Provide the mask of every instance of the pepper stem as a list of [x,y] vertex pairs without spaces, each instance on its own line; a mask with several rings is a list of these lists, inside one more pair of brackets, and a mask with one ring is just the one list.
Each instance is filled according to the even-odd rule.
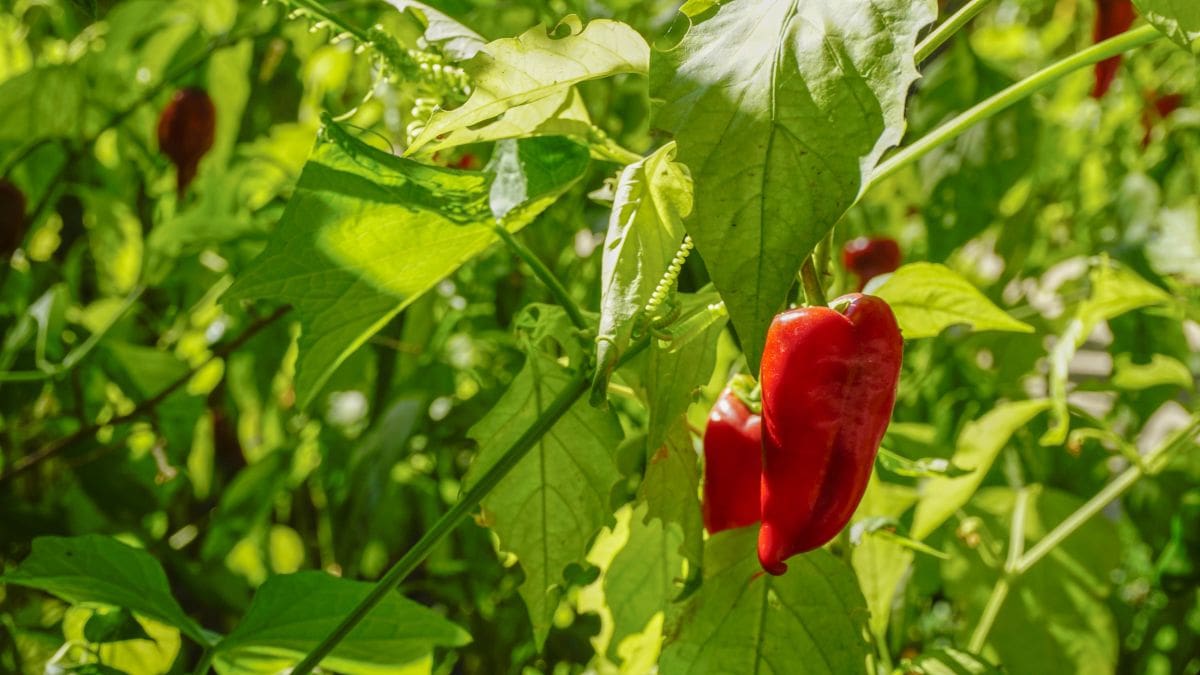
[[808,256],[805,260],[801,268],[801,283],[804,291],[806,302],[809,306],[827,306],[827,301],[812,256]]

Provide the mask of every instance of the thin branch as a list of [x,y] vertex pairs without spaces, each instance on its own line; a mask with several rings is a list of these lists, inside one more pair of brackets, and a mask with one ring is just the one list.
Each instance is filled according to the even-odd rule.
[[513,234],[501,223],[497,223],[493,229],[509,249],[529,266],[537,277],[547,288],[566,312],[574,325],[578,328],[586,330],[588,325],[579,306],[570,296],[568,291],[546,265],[530,250],[517,240]]
[[1132,30],[1094,45],[1041,70],[979,103],[896,153],[878,166],[862,191],[864,193],[878,183],[919,159],[940,145],[954,139],[976,124],[1043,89],[1076,70],[1157,40],[1163,35],[1152,26],[1147,25]]
[[246,328],[237,338],[213,351],[207,359],[192,368],[153,396],[141,402],[131,411],[113,418],[104,423],[94,423],[45,445],[37,451],[14,462],[0,477],[0,485],[55,456],[84,439],[92,436],[104,427],[113,426],[129,422],[153,411],[156,407],[177,390],[186,385],[199,370],[215,359],[222,358],[235,351],[262,330],[287,314],[291,310],[289,305],[277,309],[269,315],[258,319]]
[[914,56],[915,63],[919,64],[925,61],[943,44],[954,35],[967,23],[982,11],[991,0],[971,0],[941,24],[917,45]]

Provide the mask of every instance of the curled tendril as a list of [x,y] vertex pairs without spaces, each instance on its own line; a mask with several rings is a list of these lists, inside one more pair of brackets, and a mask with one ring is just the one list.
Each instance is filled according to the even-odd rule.
[[[656,316],[660,308],[669,298],[673,291],[682,267],[694,246],[691,236],[686,234],[681,244],[668,266],[666,271],[656,286],[643,310],[644,316],[649,317],[653,325],[658,325],[662,323]],[[673,312],[669,312],[672,321],[679,315],[677,306]]]

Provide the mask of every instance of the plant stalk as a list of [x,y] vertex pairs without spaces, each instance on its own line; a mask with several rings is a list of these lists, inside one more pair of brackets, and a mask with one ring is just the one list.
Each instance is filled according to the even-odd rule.
[[497,223],[494,227],[496,233],[510,250],[529,266],[537,277],[547,288],[566,312],[575,327],[581,329],[587,329],[588,325],[578,304],[572,299],[567,290],[552,272],[531,250],[526,247],[501,223]]
[[806,302],[809,306],[824,307],[828,304],[821,281],[815,267],[812,255],[808,256],[805,260],[801,268],[801,282],[804,292]]
[[916,47],[914,57],[915,63],[920,64],[926,60],[943,44],[954,35],[967,23],[981,12],[991,0],[971,0],[947,19],[922,40]]
[[1152,26],[1146,25],[1129,31],[1087,48],[1043,69],[972,107],[910,145],[900,150],[878,166],[863,189],[864,193],[878,183],[894,174],[904,167],[918,160],[935,148],[957,137],[976,124],[1043,89],[1076,70],[1157,40],[1163,35]]

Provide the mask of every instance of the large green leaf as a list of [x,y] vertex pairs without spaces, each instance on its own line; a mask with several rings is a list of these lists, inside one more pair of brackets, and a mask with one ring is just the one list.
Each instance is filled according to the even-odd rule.
[[588,161],[586,149],[560,138],[527,139],[507,148],[515,155],[502,172],[512,177],[501,190],[507,201],[504,212],[492,213],[493,174],[440,168],[393,156],[362,143],[331,123],[318,141],[278,227],[265,250],[227,293],[228,299],[270,299],[294,305],[302,327],[296,378],[297,395],[302,404],[309,403],[337,366],[400,310],[497,240],[493,228],[496,215],[502,215],[509,231],[519,230],[558,195],[582,176]]
[[620,174],[604,244],[601,287],[601,312],[597,343],[597,374],[593,389],[603,393],[611,370],[632,339],[635,324],[679,247],[684,235],[683,219],[692,210],[692,185],[685,166],[674,161],[675,145],[669,143],[641,161],[627,166]]
[[998,455],[1015,432],[1029,423],[1035,416],[1051,408],[1049,400],[1030,400],[999,404],[985,415],[965,426],[958,439],[951,463],[971,472],[955,477],[940,477],[930,479],[922,485],[911,532],[913,538],[920,540],[926,537],[971,499]]
[[[1121,558],[1118,534],[1112,521],[1094,516],[1056,547],[1050,554],[1013,581],[1012,589],[999,611],[982,655],[1013,673],[1111,673],[1115,670],[1119,643],[1115,620],[1105,600],[1113,573]],[[958,609],[964,613],[963,632],[970,631],[977,623],[1000,572],[986,562],[977,550],[971,550],[953,538],[947,538],[958,551],[941,565],[947,592]],[[1074,496],[1034,486],[1029,489],[1024,535],[1027,549],[1083,504]],[[981,518],[984,530],[1007,542],[1016,494],[1009,488],[989,488],[981,491],[966,509],[967,515]]]
[[719,533],[708,540],[705,552],[704,581],[665,647],[659,666],[663,675],[687,674],[766,673],[842,674],[861,672],[869,649],[862,635],[868,612],[850,569],[823,549],[790,559],[788,572],[779,578],[763,574],[756,556],[757,528],[740,528]]
[[687,225],[728,308],[752,370],[756,372],[767,327],[782,305],[803,259],[856,199],[864,180],[885,150],[900,140],[904,125],[904,100],[917,73],[912,60],[917,32],[936,15],[932,0],[735,0],[698,19],[679,45],[654,63],[651,92],[665,101],[656,124],[676,136],[680,160],[691,168],[696,187],[695,212]]
[[[537,130],[551,119],[567,120],[573,129],[585,134],[590,127],[584,107],[572,101],[571,87],[581,82],[623,73],[645,73],[648,69],[649,47],[638,33],[623,23],[607,20],[594,20],[585,27],[572,15],[563,21],[571,33],[561,38],[551,37],[543,26],[534,27],[517,38],[505,38],[488,43],[463,67],[472,80],[473,92],[464,104],[452,110],[436,110],[422,131],[407,149],[406,154],[429,153],[458,144],[548,132]],[[562,128],[548,133],[563,133]]]
[[[621,428],[613,414],[590,406],[580,399],[482,501],[483,521],[498,534],[501,548],[516,555],[526,575],[520,591],[528,607],[539,646],[547,635],[559,599],[555,587],[562,585],[564,567],[585,557],[589,540],[610,517],[609,493],[620,477],[613,457],[621,438]],[[580,385],[570,372],[537,350],[530,353],[525,366],[493,408],[468,433],[481,447],[464,481],[468,488],[492,467],[563,391]]]
[[890,275],[874,292],[891,306],[904,337],[910,339],[933,337],[952,325],[966,324],[976,331],[994,330],[1032,333],[1033,327],[1010,316],[994,304],[964,278],[941,264],[921,262],[903,266]]
[[15,569],[0,577],[0,582],[40,589],[74,603],[99,603],[121,607],[170,624],[202,644],[208,641],[202,630],[183,610],[172,595],[166,575],[159,562],[143,550],[131,547],[113,538],[99,535],[84,535],[75,537],[38,537],[34,539],[32,553]]
[[[281,672],[293,665],[331,632],[343,618],[371,592],[373,584],[342,579],[317,570],[270,577],[256,592],[249,608],[239,624],[217,647],[217,669],[224,675]],[[435,646],[456,647],[471,642],[467,633],[435,612],[396,593],[387,595],[337,646],[320,665],[342,673],[394,673],[399,666],[427,659]]]
[[663,527],[674,526],[683,534],[679,550],[694,566],[702,563],[703,531],[701,504],[699,497],[700,471],[690,432],[680,419],[677,424],[657,445],[648,447],[645,473],[637,495],[648,506],[644,513],[647,519],[662,521]]
[[[879,640],[884,638],[897,588],[914,558],[913,550],[891,539],[877,536],[869,536],[852,549],[851,560],[870,613],[869,627]],[[909,487],[880,481],[877,472],[873,472],[868,487],[856,512],[855,519],[878,517],[897,519],[916,502],[916,491]]]
[[1200,55],[1200,5],[1193,0],[1134,0],[1141,14],[1152,24],[1176,43]]

